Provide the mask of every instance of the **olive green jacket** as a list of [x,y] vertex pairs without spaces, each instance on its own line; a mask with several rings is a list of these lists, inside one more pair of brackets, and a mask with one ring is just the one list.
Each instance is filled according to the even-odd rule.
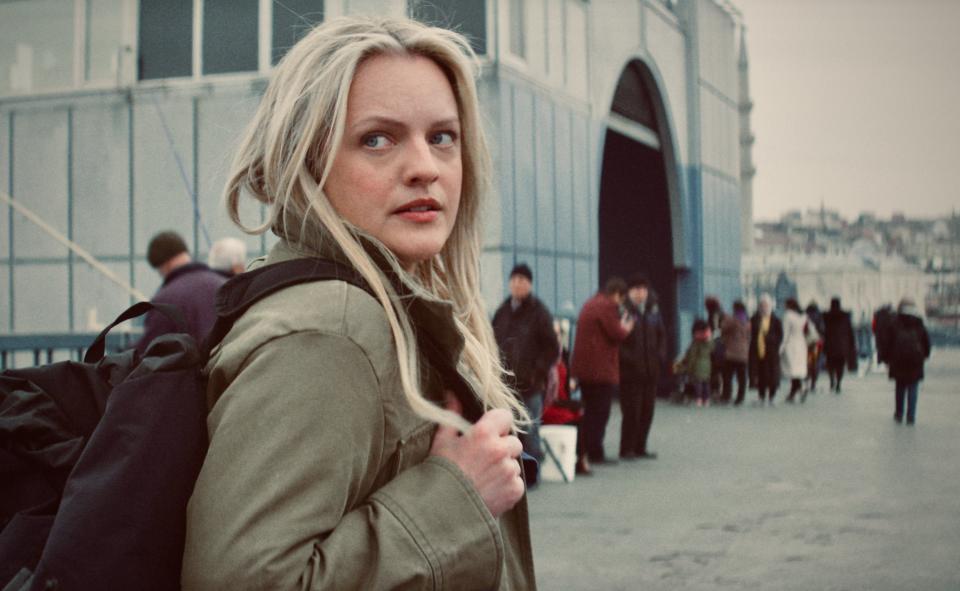
[[[396,354],[384,311],[377,301],[362,289],[341,281],[320,281],[286,288],[253,305],[237,322],[210,359],[208,394],[210,447],[189,504],[182,581],[184,589],[312,589],[535,590],[526,498],[495,521],[474,487],[454,463],[428,454],[436,426],[412,412],[400,387]],[[420,328],[456,336],[449,307],[435,302],[428,304],[446,324]],[[267,264],[302,256],[281,240],[266,259]],[[434,382],[425,392],[431,399],[442,400],[442,384]]]

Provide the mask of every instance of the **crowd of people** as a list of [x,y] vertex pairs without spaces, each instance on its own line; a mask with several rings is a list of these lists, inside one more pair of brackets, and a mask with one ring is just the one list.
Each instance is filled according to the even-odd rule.
[[[591,475],[591,466],[658,457],[647,445],[658,393],[665,381],[673,402],[704,407],[713,404],[740,406],[745,402],[748,388],[757,390],[756,406],[775,406],[782,380],[789,382],[785,403],[805,402],[809,394],[817,391],[821,372],[827,371],[830,392],[841,395],[845,374],[858,368],[857,340],[850,315],[834,297],[824,313],[813,300],[803,309],[795,298],[787,298],[779,315],[769,294],[761,296],[752,317],[743,301],[734,301],[729,314],[715,296],[706,297],[703,316],[693,320],[689,345],[671,364],[667,358],[668,344],[666,328],[648,279],[641,272],[625,280],[615,277],[608,280],[603,289],[585,302],[578,316],[572,353],[567,349],[569,321],[554,321],[552,331],[550,311],[532,292],[533,270],[523,262],[512,269],[509,280],[510,294],[495,313],[493,324],[504,367],[517,394],[535,422],[522,437],[525,452],[543,461],[544,451],[539,439],[539,423],[578,426],[576,474]],[[890,376],[896,383],[895,420],[911,424],[915,421],[917,384],[923,375],[923,362],[929,355],[929,340],[913,301],[904,298],[896,313],[885,307],[874,324],[879,361],[888,363]],[[622,416],[618,459],[606,455],[603,444],[613,401],[618,399]]]

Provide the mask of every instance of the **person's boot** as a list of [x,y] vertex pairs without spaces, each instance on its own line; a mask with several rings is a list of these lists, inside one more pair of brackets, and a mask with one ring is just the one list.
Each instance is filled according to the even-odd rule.
[[590,467],[589,462],[585,454],[579,457],[576,463],[575,468],[575,474],[582,476],[592,476],[593,473]]

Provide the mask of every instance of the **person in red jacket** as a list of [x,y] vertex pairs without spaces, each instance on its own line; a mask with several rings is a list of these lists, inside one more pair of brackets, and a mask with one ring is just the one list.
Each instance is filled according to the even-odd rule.
[[582,468],[584,455],[594,464],[617,463],[605,457],[603,443],[606,426],[609,418],[612,399],[616,396],[619,385],[619,344],[626,339],[634,325],[634,319],[628,315],[621,316],[619,307],[626,297],[627,286],[623,279],[612,276],[602,290],[584,304],[579,315],[570,372],[580,385],[584,407],[578,450],[578,457]]

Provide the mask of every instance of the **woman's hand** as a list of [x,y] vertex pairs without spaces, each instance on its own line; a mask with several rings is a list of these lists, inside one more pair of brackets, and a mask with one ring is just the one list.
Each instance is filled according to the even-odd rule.
[[[521,468],[517,459],[523,450],[519,438],[510,434],[513,422],[511,413],[503,408],[487,411],[466,434],[460,434],[456,428],[440,425],[435,435],[430,454],[446,458],[458,466],[475,487],[494,518],[511,509],[523,496],[525,488],[521,475]],[[461,409],[456,399],[448,395],[447,409],[457,412]]]

